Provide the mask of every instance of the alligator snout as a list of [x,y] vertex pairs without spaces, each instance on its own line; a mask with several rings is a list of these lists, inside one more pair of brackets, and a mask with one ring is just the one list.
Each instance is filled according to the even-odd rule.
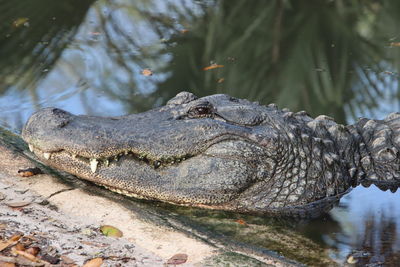
[[44,136],[58,129],[65,127],[72,119],[73,115],[70,113],[60,109],[56,108],[45,108],[35,113],[31,116],[23,129],[22,134],[24,140],[30,143],[32,136],[44,135]]

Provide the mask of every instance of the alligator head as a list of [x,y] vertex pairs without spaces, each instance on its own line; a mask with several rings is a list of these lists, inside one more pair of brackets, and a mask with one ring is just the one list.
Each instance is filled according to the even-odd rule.
[[293,113],[286,110],[280,110],[274,105],[265,106],[221,94],[198,98],[189,92],[181,92],[164,106],[139,114],[117,117],[77,116],[56,108],[45,108],[33,114],[25,126],[22,135],[32,151],[47,164],[126,195],[184,205],[243,212],[304,216],[316,216],[330,208],[353,185],[368,179],[367,168],[373,175],[375,169],[363,166],[362,161],[365,157],[360,148],[363,138],[358,129],[365,125],[347,126],[338,125],[326,115],[312,119],[304,112]]

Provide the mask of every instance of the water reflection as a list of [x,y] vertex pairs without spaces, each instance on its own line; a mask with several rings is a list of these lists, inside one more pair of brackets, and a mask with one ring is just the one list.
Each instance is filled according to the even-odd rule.
[[397,266],[400,253],[400,208],[397,203],[400,203],[400,195],[389,192],[384,192],[373,186],[367,189],[362,187],[356,188],[348,195],[343,198],[341,202],[341,207],[335,208],[331,213],[333,218],[340,223],[340,231],[328,233],[325,237],[327,243],[334,244],[340,249],[331,255],[341,261],[352,256],[359,266],[366,266],[362,264],[385,262],[385,266]]
[[398,228],[396,220],[392,217],[387,218],[383,215],[380,217],[374,214],[370,214],[364,221],[364,233],[359,233],[357,237],[357,246],[355,246],[352,252],[348,257],[348,261],[352,261],[356,263],[357,266],[363,266],[376,264],[377,265],[383,265],[381,264],[396,266],[398,265],[400,258],[400,251],[397,238],[398,234]]
[[[397,32],[398,18],[396,11],[400,11],[397,1],[370,2],[366,4],[350,4],[339,1],[270,1],[268,5],[261,1],[254,2],[250,5],[244,1],[209,1],[202,3],[186,0],[154,1],[78,1],[80,5],[72,5],[68,0],[57,6],[50,1],[41,0],[34,7],[30,1],[19,1],[18,6],[10,5],[8,1],[0,1],[0,7],[6,15],[1,28],[1,93],[12,95],[1,99],[2,123],[17,128],[30,112],[40,106],[57,105],[76,113],[107,114],[113,115],[141,111],[164,102],[181,90],[189,90],[201,96],[218,92],[267,103],[274,102],[294,110],[304,109],[313,115],[324,114],[335,116],[339,122],[345,122],[347,114],[359,115],[367,113],[384,98],[393,99],[397,88],[400,37]],[[222,64],[223,68],[207,71],[202,69],[213,63]],[[141,75],[142,68],[151,68],[154,74],[151,78]],[[18,19],[27,19],[27,24],[13,26]],[[13,98],[20,100],[16,107],[9,104]],[[8,115],[17,113],[21,119],[14,120]]]
[[[304,109],[313,115],[326,114],[335,117],[340,123],[362,115],[381,117],[384,112],[398,110],[398,83],[400,64],[399,1],[393,0],[357,2],[308,0],[304,1],[261,1],[217,0],[212,1],[172,0],[59,1],[45,0],[12,2],[0,0],[0,105],[0,125],[19,131],[29,115],[42,106],[57,106],[75,113],[115,115],[141,111],[160,105],[179,91],[188,90],[200,96],[215,93],[228,93],[234,96],[267,103],[275,102],[294,111]],[[397,257],[399,248],[398,240],[400,213],[393,213],[399,200],[396,194],[381,196],[379,190],[358,188],[341,202],[343,206],[334,210],[331,216],[300,225],[295,228],[317,243],[330,249],[332,258],[342,262],[356,250],[367,252],[370,256],[359,259],[360,263],[383,255],[386,260]],[[371,205],[364,205],[368,199],[384,201],[382,205],[365,215]],[[273,246],[261,240],[246,240],[261,246]],[[145,67],[152,70],[153,76],[145,76],[140,73]],[[221,64],[222,68],[203,70],[212,63]],[[226,233],[241,239],[245,237],[231,229]],[[391,214],[384,211],[392,204]],[[261,226],[253,226],[260,231],[266,232]],[[264,221],[259,225],[270,224]]]
[[59,3],[49,0],[42,0],[35,2],[23,0],[13,3],[4,0],[0,2],[0,9],[2,16],[2,21],[0,25],[0,65],[1,69],[0,78],[0,93],[3,94],[10,90],[30,90],[32,95],[32,100],[38,100],[35,95],[38,81],[45,76],[47,72],[51,70],[59,59],[63,51],[66,47],[73,39],[80,24],[82,23],[86,13],[93,1],[65,1]]

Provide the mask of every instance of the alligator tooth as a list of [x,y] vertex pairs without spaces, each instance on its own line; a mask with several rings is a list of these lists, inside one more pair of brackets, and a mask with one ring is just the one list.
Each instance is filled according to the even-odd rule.
[[157,168],[161,166],[161,162],[157,160],[153,162],[155,163],[153,164],[154,168]]
[[34,150],[33,145],[29,144],[28,144],[29,148],[30,151],[33,152],[33,148]]
[[75,154],[71,154],[72,157],[75,158],[78,156]]
[[50,159],[51,155],[51,153],[50,153],[44,152],[46,153],[43,153],[44,158],[48,160]]
[[91,159],[90,160],[90,167],[92,172],[95,173],[98,165],[98,163],[97,159],[93,159],[95,158]]
[[108,167],[109,165],[109,161],[110,160],[106,159],[104,161],[105,166]]

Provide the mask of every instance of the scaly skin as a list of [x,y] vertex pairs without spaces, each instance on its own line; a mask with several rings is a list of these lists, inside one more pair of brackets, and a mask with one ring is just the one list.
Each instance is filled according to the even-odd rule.
[[23,129],[22,136],[36,155],[47,164],[126,195],[184,205],[261,214],[315,217],[328,210],[353,186],[362,183],[367,185],[373,183],[383,189],[396,190],[400,183],[399,160],[400,134],[400,115],[395,112],[382,121],[362,119],[354,125],[346,126],[337,124],[328,116],[320,116],[314,119],[303,112],[294,113],[287,110],[280,110],[274,105],[264,106],[244,100],[236,99],[226,95],[215,95],[199,98],[190,93],[182,92],[168,102],[166,106],[138,114],[110,118],[87,116],[76,116],[56,108],[45,108],[33,114]]

